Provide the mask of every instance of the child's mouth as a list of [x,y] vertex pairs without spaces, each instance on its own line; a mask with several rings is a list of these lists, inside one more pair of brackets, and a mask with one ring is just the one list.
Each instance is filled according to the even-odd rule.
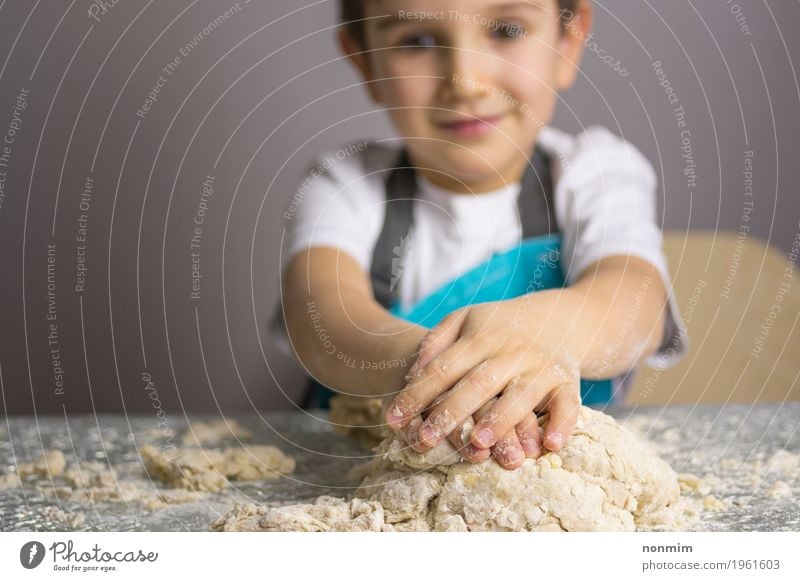
[[465,120],[442,122],[438,123],[438,126],[446,131],[462,137],[468,137],[481,136],[489,132],[503,117],[503,115],[496,115],[494,116]]

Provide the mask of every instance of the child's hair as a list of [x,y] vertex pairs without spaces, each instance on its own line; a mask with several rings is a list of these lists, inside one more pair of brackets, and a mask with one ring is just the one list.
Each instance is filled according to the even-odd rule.
[[[364,2],[367,0],[340,0],[340,20],[346,25],[350,35],[362,49],[366,48],[364,25]],[[575,6],[579,0],[556,0],[559,7],[560,18],[563,30],[565,22],[570,20],[574,14]]]

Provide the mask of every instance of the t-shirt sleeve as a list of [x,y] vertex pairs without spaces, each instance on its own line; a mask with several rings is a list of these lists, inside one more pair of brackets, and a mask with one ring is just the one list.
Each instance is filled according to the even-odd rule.
[[[371,184],[367,182],[362,161],[356,154],[341,160],[335,152],[324,152],[307,165],[300,182],[291,199],[287,202],[283,216],[284,237],[280,255],[280,272],[282,273],[292,258],[301,251],[314,246],[329,246],[337,248],[354,258],[364,270],[368,272],[379,223],[379,214],[383,209]],[[271,324],[272,336],[278,349],[285,354],[292,355],[286,330],[281,301],[277,302]]]
[[651,164],[636,147],[602,127],[592,127],[576,138],[572,157],[565,166],[557,187],[557,210],[560,203],[563,261],[567,282],[572,285],[589,265],[605,257],[616,255],[637,256],[656,266],[668,294],[666,320],[662,342],[657,351],[645,360],[648,365],[664,368],[675,364],[688,349],[688,335],[674,295],[666,257],[662,249],[662,233],[656,219],[657,206],[656,201],[657,179]]
[[295,254],[311,246],[330,246],[338,248],[352,256],[367,271],[369,267],[373,245],[370,240],[376,237],[376,212],[381,210],[361,170],[361,164],[352,159],[336,160],[336,154],[324,155],[310,164],[283,217],[283,224],[286,234],[285,245],[281,253],[281,272]]

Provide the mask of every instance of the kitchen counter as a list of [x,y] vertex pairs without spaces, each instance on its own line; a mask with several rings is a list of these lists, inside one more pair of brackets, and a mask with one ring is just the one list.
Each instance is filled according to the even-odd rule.
[[[722,512],[705,511],[694,530],[735,531],[800,531],[800,473],[796,462],[800,454],[800,401],[781,405],[679,406],[663,408],[620,408],[605,410],[614,417],[647,436],[661,456],[678,472],[689,472],[701,477],[713,474],[722,480],[710,492],[729,506]],[[145,531],[206,531],[212,522],[238,502],[277,505],[311,501],[319,495],[348,496],[359,482],[348,476],[349,469],[371,458],[371,450],[331,429],[325,412],[306,413],[298,411],[228,416],[253,432],[252,444],[274,444],[297,460],[295,472],[277,480],[237,483],[219,493],[205,494],[202,500],[151,511],[134,502],[109,502],[84,504],[62,500],[31,485],[0,492],[0,531],[39,531],[70,530],[68,524],[45,517],[48,507],[82,513],[86,520],[74,530]],[[0,425],[0,472],[14,471],[15,462],[32,461],[45,449],[57,448],[64,452],[68,465],[85,461],[98,461],[113,466],[121,479],[132,477],[149,487],[164,488],[160,482],[147,480],[136,448],[145,443],[164,444],[164,432],[155,429],[156,417],[100,414],[63,417],[11,417]],[[165,423],[177,435],[173,441],[178,442],[187,425],[186,418],[168,415]],[[777,481],[787,483],[782,494],[769,494]],[[211,418],[192,415],[192,422]],[[226,442],[227,446],[238,446],[236,439]],[[57,485],[44,479],[44,488]]]

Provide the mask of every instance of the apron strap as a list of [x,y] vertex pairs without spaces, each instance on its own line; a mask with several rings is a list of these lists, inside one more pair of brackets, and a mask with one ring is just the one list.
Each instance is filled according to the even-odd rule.
[[521,191],[517,201],[521,223],[523,239],[559,233],[555,215],[555,205],[553,199],[553,186],[550,156],[537,144],[532,162],[527,168],[523,177]]
[[[402,147],[396,165],[385,182],[386,199],[384,224],[374,247],[370,275],[375,299],[387,310],[398,300],[399,293],[397,274],[397,265],[403,258],[402,254],[406,246],[405,241],[413,225],[413,201],[417,194],[416,174],[408,156],[407,149]],[[550,157],[538,143],[534,151],[533,159],[526,169],[517,201],[523,239],[558,233],[553,200],[553,186]]]
[[392,170],[386,182],[385,216],[382,230],[374,247],[370,274],[374,296],[384,308],[389,309],[392,303],[398,296],[397,278],[393,279],[393,272],[397,272],[397,261],[401,259],[404,242],[410,231],[413,223],[413,199],[417,191],[416,177],[405,148],[402,148],[396,168]]

